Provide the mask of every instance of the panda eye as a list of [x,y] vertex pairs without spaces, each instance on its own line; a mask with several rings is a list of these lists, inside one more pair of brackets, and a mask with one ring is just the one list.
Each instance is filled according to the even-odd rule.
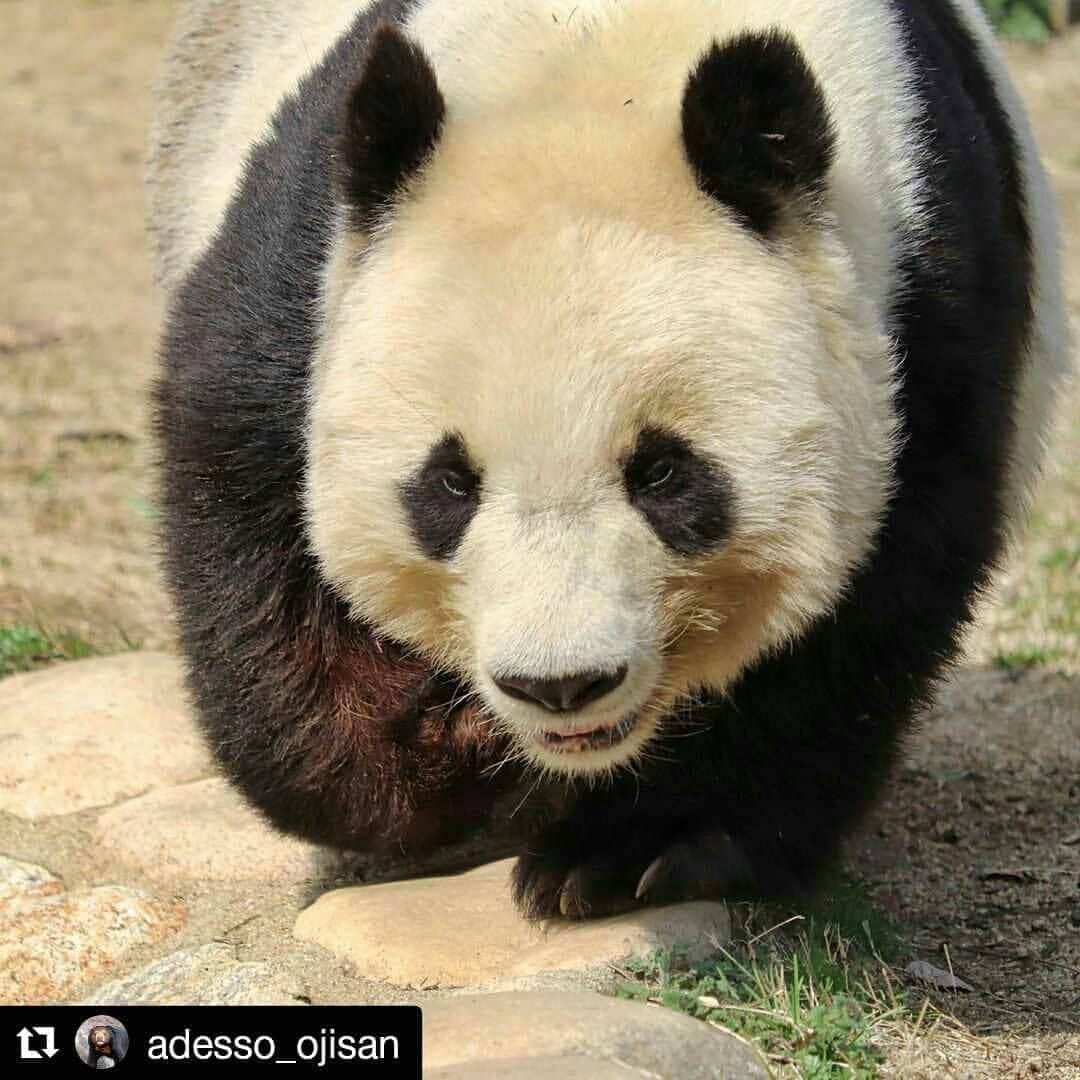
[[441,471],[438,479],[441,486],[444,490],[456,499],[470,498],[475,489],[475,481],[470,477],[456,470],[446,469]]
[[668,498],[678,494],[684,469],[678,454],[653,451],[638,455],[627,467],[625,475],[628,486],[632,494],[639,497],[649,497]]
[[674,462],[669,458],[660,458],[651,464],[642,474],[640,484],[641,490],[655,491],[665,486],[674,474]]

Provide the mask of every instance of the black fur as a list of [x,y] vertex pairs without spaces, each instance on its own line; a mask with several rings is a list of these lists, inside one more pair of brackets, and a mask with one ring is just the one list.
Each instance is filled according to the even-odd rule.
[[703,554],[719,545],[730,531],[733,505],[733,488],[729,478],[719,466],[704,459],[680,435],[648,427],[639,434],[634,450],[624,469],[624,481],[630,500],[644,516],[658,536],[672,550],[685,555]]
[[682,134],[686,155],[704,192],[739,213],[756,232],[769,234],[785,207],[796,204],[808,209],[823,189],[833,157],[835,139],[821,87],[792,37],[781,31],[749,31],[721,44],[714,42],[690,74],[682,101]]
[[934,241],[904,267],[892,322],[901,346],[903,445],[898,464],[899,491],[890,508],[874,557],[833,613],[821,619],[800,641],[754,665],[724,697],[712,697],[687,710],[677,736],[663,741],[632,778],[582,797],[572,816],[534,840],[516,868],[518,902],[533,917],[559,912],[599,914],[624,908],[652,860],[670,850],[662,896],[679,895],[671,879],[682,874],[683,895],[700,894],[700,880],[688,880],[682,846],[700,835],[726,837],[722,866],[712,842],[698,849],[714,861],[711,876],[718,889],[738,893],[793,892],[812,884],[881,787],[913,718],[931,698],[935,682],[953,657],[1003,543],[1003,496],[1018,372],[1031,322],[1032,253],[1015,135],[971,38],[949,4],[934,0],[895,0],[927,113]]
[[423,163],[436,144],[445,117],[445,104],[431,66],[419,46],[407,39],[393,23],[385,22],[375,28],[363,64],[363,73],[349,97],[339,147],[341,162],[340,182],[358,228],[369,229],[379,213]]
[[479,506],[482,481],[479,471],[470,463],[463,439],[456,433],[448,433],[433,446],[424,465],[398,489],[409,517],[413,534],[421,550],[432,559],[447,560],[454,554]]

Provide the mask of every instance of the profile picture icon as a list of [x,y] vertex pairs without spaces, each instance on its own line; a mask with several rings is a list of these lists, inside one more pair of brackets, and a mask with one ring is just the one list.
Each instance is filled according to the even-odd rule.
[[128,1050],[129,1042],[127,1030],[119,1020],[106,1014],[100,1014],[91,1017],[82,1023],[76,1033],[75,1046],[79,1058],[88,1066],[95,1069],[103,1069],[114,1068],[122,1061]]

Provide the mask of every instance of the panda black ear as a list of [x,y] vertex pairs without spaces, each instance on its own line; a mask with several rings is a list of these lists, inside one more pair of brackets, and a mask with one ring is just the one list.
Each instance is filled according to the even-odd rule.
[[445,115],[445,104],[432,68],[422,49],[408,38],[393,23],[382,23],[373,31],[359,79],[348,97],[342,133],[339,142],[339,182],[357,227],[368,228],[379,211],[423,163],[436,144]]
[[721,45],[715,42],[691,71],[682,100],[682,133],[686,153],[702,191],[735,210],[754,230],[766,235],[773,229],[786,206],[810,207],[820,198],[834,154],[835,138],[822,89],[792,36],[778,30],[745,32]]

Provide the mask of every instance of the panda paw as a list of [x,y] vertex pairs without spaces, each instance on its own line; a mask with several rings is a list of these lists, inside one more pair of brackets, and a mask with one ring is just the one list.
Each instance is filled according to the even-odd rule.
[[720,899],[731,895],[735,890],[745,891],[752,888],[755,876],[749,859],[727,832],[721,829],[699,831],[676,840],[662,853],[650,862],[637,882],[634,896],[641,902],[656,905],[695,900]]
[[646,905],[660,905],[692,900],[719,899],[752,887],[754,876],[749,860],[729,834],[721,829],[683,830],[626,823],[624,839],[584,850],[580,829],[562,823],[536,838],[517,862],[513,876],[514,898],[521,912],[532,921],[561,916],[572,920],[614,915]]

